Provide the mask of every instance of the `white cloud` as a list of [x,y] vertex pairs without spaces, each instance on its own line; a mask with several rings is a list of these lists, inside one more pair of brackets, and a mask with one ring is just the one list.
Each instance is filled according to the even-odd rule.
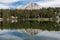
[[[60,0],[48,0],[50,1],[45,0],[47,1],[44,1],[40,2],[42,1],[36,2],[43,7],[60,7]],[[26,2],[28,0],[0,0],[0,3],[6,3],[4,4],[0,4],[0,10],[1,8],[4,9],[11,8],[15,8],[16,6],[10,5],[8,5],[8,4],[19,1],[23,1]],[[21,6],[17,6],[19,8],[20,7],[22,6],[20,5]]]
[[13,8],[15,7],[8,4],[15,2],[20,1],[22,0],[0,0],[0,3],[3,3],[1,4],[0,5],[0,9],[4,9]]
[[15,8],[18,9],[19,9],[23,7],[23,5],[20,5]]
[[40,2],[36,2],[39,4],[45,7],[57,7],[57,5],[60,6],[60,0],[52,0],[50,1]]
[[44,36],[54,38],[60,39],[60,31],[44,31],[39,33],[38,32],[37,36]]
[[2,4],[0,4],[0,9],[6,9],[11,8],[9,6]]
[[24,40],[20,37],[19,37],[12,35],[4,34],[6,35],[0,35],[0,39],[3,40]]
[[0,3],[10,3],[19,1],[21,0],[0,0]]

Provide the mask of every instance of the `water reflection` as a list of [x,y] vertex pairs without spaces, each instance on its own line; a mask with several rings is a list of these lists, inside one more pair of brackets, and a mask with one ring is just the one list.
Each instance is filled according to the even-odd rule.
[[24,32],[23,32],[20,30],[0,30],[0,40],[60,40],[60,31],[44,31],[37,33],[39,34],[33,35],[29,35],[28,33]]
[[0,30],[0,40],[22,40],[29,37],[29,35],[28,34],[23,32],[19,32],[15,30]]
[[11,20],[11,23],[14,23],[15,21],[15,23],[19,21],[17,20]]
[[6,21],[0,21],[0,29],[22,29],[23,28],[28,29],[29,28],[36,29],[49,30],[60,30],[60,28],[59,24],[58,24],[54,21],[55,22],[49,21],[38,21],[34,20],[36,21],[32,20],[12,20],[8,21],[4,20]]

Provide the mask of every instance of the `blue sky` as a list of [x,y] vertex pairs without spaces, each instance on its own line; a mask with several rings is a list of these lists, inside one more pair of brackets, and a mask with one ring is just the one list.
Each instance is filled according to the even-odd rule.
[[3,8],[3,9],[10,8],[16,8],[16,7],[28,4],[30,2],[35,2],[40,5],[46,7],[60,7],[60,0],[0,0],[0,9]]

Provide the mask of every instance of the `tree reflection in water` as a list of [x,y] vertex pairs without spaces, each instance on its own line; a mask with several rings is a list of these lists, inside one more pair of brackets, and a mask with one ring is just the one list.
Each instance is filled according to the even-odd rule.
[[0,25],[0,29],[22,29],[23,28],[28,29],[29,28],[36,29],[49,30],[60,30],[60,29],[59,25],[55,22],[49,21],[39,21],[27,20],[11,20],[13,21],[9,20],[11,21],[4,21],[2,22],[1,20]]

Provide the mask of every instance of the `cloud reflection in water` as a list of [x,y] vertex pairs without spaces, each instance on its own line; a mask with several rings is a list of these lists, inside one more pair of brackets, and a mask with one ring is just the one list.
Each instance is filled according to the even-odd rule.
[[33,36],[28,34],[24,32],[19,32],[16,30],[0,30],[0,40],[60,40],[60,31],[43,31],[35,35],[33,35]]

